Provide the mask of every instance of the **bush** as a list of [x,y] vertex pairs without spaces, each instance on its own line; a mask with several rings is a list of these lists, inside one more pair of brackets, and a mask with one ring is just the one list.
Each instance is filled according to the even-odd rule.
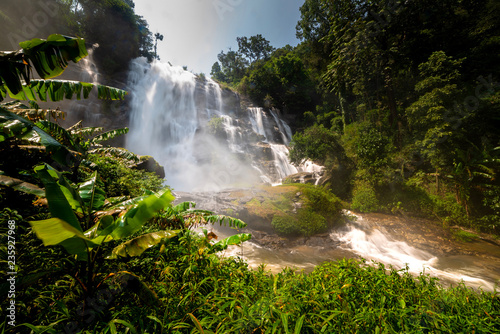
[[377,211],[379,207],[378,199],[377,198],[376,193],[373,187],[367,183],[358,183],[355,188],[353,194],[352,204],[351,206],[353,210],[365,213],[370,212]]
[[295,217],[291,215],[287,215],[283,214],[284,215],[275,215],[272,220],[272,225],[275,230],[279,234],[287,236],[291,236],[300,235],[300,230],[298,221]]
[[[92,168],[98,171],[98,174],[104,185],[104,189],[107,197],[126,196],[136,197],[143,195],[143,190],[146,189],[153,192],[158,191],[163,187],[164,180],[158,177],[155,173],[142,170],[133,169],[129,167],[120,159],[108,156],[103,156],[96,154],[94,155],[89,155],[88,159],[96,165]],[[82,171],[84,178],[89,176],[89,173]]]
[[[272,224],[277,233],[286,236],[310,236],[319,233],[326,232],[329,228],[333,226],[339,217],[342,206],[341,202],[332,192],[325,188],[309,185],[302,184],[297,185],[302,203],[302,207],[296,210],[296,214],[288,213],[282,210],[283,214],[278,214],[273,217]],[[297,192],[292,194],[288,194],[289,197],[293,196],[297,197]]]

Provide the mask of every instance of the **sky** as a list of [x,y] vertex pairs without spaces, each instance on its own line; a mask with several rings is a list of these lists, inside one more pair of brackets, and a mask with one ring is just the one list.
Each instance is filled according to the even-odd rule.
[[298,44],[295,27],[300,18],[300,8],[306,0],[134,0],[136,14],[144,17],[149,24],[149,29],[153,34],[158,32],[165,36],[163,40],[158,42],[158,53],[162,61],[167,61],[177,66],[187,66],[190,71],[209,75],[213,64],[217,60],[217,56],[221,51],[238,50],[237,37],[248,37],[260,34],[269,41],[273,47],[278,48],[289,44],[293,46]]

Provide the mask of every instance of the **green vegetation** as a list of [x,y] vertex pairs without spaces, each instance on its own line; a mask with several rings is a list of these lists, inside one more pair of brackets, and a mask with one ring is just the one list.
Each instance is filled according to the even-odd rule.
[[212,76],[246,94],[259,105],[279,108],[294,121],[295,134],[291,146],[291,160],[296,163],[310,158],[328,168],[324,181],[337,196],[353,203],[353,209],[365,211],[409,212],[438,219],[448,224],[456,224],[498,234],[500,226],[498,203],[500,159],[499,114],[499,29],[500,6],[492,0],[470,2],[386,1],[350,1],[306,0],[301,8],[301,18],[297,25],[297,36],[302,42],[295,47],[272,48],[262,35],[238,38],[239,50],[219,54],[219,62],[214,64]]
[[[107,140],[126,133],[126,128],[104,132],[101,128],[84,128],[80,122],[65,130],[57,122],[64,112],[39,108],[38,101],[85,97],[96,87],[99,99],[122,100],[127,93],[111,87],[57,80],[31,80],[31,67],[44,79],[50,79],[62,73],[70,61],[76,62],[87,55],[83,39],[52,35],[46,40],[27,40],[17,53],[0,53],[0,97],[30,100],[26,105],[18,101],[0,104],[0,252],[4,265],[12,249],[8,242],[14,230],[16,263],[1,269],[3,276],[15,270],[16,323],[7,317],[0,319],[1,333],[338,333],[394,333],[496,333],[500,331],[500,300],[497,292],[474,291],[462,285],[443,289],[436,279],[378,265],[368,266],[364,261],[346,260],[319,265],[310,275],[287,269],[273,276],[262,267],[253,271],[240,259],[220,257],[220,252],[250,239],[250,234],[239,233],[221,241],[207,226],[223,224],[236,229],[247,225],[240,220],[197,209],[189,201],[172,206],[173,195],[155,174],[130,168],[139,158],[126,150],[103,146]],[[304,41],[298,46],[274,50],[261,35],[238,39],[240,50],[221,53],[211,75],[239,88],[260,103],[285,109],[308,126],[295,135],[291,157],[297,163],[308,157],[328,166],[328,188],[297,184],[272,188],[273,196],[248,200],[246,208],[263,217],[274,217],[273,225],[280,234],[311,236],[333,225],[341,207],[338,197],[351,199],[353,208],[362,211],[408,211],[498,233],[500,208],[498,115],[500,104],[497,81],[499,5],[495,1],[455,2],[339,1],[305,0],[296,34]],[[145,22],[133,13],[133,2],[128,0],[88,1],[47,1],[66,14],[66,26],[101,44],[99,61],[109,73],[117,73],[131,57],[151,52],[152,38]],[[455,236],[464,241],[476,239],[475,233],[460,231]],[[5,315],[13,296],[0,299],[0,311]],[[1,282],[2,296],[8,296],[11,282]],[[101,21],[112,21],[117,29],[106,30]],[[220,118],[212,120],[214,130],[221,126]],[[14,26],[1,11],[0,19]]]

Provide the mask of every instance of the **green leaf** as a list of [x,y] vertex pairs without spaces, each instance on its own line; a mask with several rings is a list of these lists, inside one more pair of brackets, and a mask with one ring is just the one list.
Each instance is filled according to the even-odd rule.
[[202,217],[209,223],[214,224],[219,223],[221,227],[222,225],[231,227],[232,228],[244,228],[248,225],[242,221],[242,220],[227,216],[223,215],[211,215],[207,216]]
[[73,255],[76,254],[82,254],[87,252],[87,247],[92,248],[98,246],[90,241],[82,232],[66,222],[58,218],[49,218],[51,219],[36,221],[28,221],[39,239],[41,239],[45,246],[50,246],[59,245],[63,246],[68,253]]
[[112,234],[113,238],[117,240],[131,235],[140,229],[144,223],[153,218],[156,213],[165,208],[174,200],[174,196],[169,192],[171,191],[167,189],[159,194],[149,196],[143,199],[127,211],[123,217],[118,218],[116,223],[117,227]]
[[251,234],[245,233],[240,233],[242,234],[237,234],[224,239],[212,245],[209,253],[212,253],[221,251],[227,249],[228,246],[233,245],[238,245],[242,243],[251,239]]
[[53,217],[58,218],[66,222],[78,231],[83,233],[81,226],[73,210],[82,210],[81,200],[75,191],[59,173],[47,165],[36,166],[34,170],[45,186],[46,197],[49,205],[49,209]]
[[8,88],[5,92],[12,98],[18,100],[31,100],[33,101],[40,100],[44,102],[49,101],[57,102],[66,99],[73,99],[75,96],[78,101],[82,98],[82,92],[84,100],[88,98],[93,88],[96,87],[100,93],[97,97],[100,99],[117,100],[123,100],[128,93],[126,91],[113,87],[76,81],[66,80],[31,80],[29,84],[23,84],[20,90],[14,93]]
[[205,333],[199,321],[198,320],[192,313],[188,313],[189,316],[195,325],[199,333],[203,334]]
[[109,154],[122,159],[131,160],[137,162],[140,160],[138,156],[132,152],[122,148],[112,147],[102,147],[104,148],[99,148],[88,151],[89,154],[103,154],[101,155]]
[[91,140],[91,143],[94,144],[100,143],[100,142],[112,139],[117,137],[121,135],[127,134],[129,130],[128,128],[120,128],[122,129],[117,129],[106,132],[95,137]]
[[45,197],[45,191],[37,186],[33,184],[14,178],[4,175],[0,175],[0,185],[6,186],[25,193],[35,195],[41,197]]
[[89,211],[89,215],[92,210],[98,210],[103,207],[105,200],[105,193],[102,189],[97,186],[98,181],[97,176],[97,171],[95,171],[89,179],[79,185],[78,190],[79,195],[82,200],[85,204]]
[[303,323],[305,318],[305,314],[301,316],[296,323],[294,331],[294,334],[300,334],[302,329]]
[[67,165],[72,162],[75,158],[73,153],[47,133],[30,121],[0,106],[0,135],[6,138],[15,137],[19,139],[34,144],[46,146],[47,151],[55,161],[63,165]]
[[159,244],[165,240],[172,238],[178,235],[182,230],[174,230],[172,231],[161,231],[145,234],[133,239],[118,246],[113,249],[111,255],[106,258],[109,259],[116,259],[119,257],[132,257],[141,255],[145,251],[151,247]]
[[[137,332],[134,326],[128,322],[124,320],[118,319],[114,319],[107,325],[110,325],[116,323],[122,325],[131,330],[129,331],[134,334],[137,334]],[[116,332],[116,328],[115,326],[115,330]]]
[[47,40],[36,38],[29,41],[21,42],[20,46],[23,50],[23,52],[32,63],[40,77],[45,79],[57,76],[63,72],[67,66],[69,61],[77,62],[88,55],[85,45],[85,41],[81,38],[73,38],[55,34],[48,36]]

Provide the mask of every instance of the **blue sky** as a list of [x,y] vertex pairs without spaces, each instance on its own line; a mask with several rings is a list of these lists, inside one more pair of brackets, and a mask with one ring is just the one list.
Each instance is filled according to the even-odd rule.
[[243,36],[249,37],[257,34],[261,34],[270,41],[272,46],[281,47],[287,44],[295,46],[299,42],[295,36],[295,27],[300,17],[300,8],[305,0],[135,0],[135,12],[147,20],[153,33],[158,32],[164,35],[164,40],[158,44],[158,53],[163,61],[170,61],[173,65],[186,66],[193,72],[209,74],[213,63],[217,60],[217,54],[230,48],[234,50],[238,49],[236,38]]

